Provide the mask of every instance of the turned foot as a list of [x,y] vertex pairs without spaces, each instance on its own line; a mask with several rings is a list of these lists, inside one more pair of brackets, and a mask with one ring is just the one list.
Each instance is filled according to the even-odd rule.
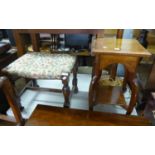
[[62,90],[64,97],[64,107],[67,107],[67,109],[70,105],[70,99],[69,101],[70,95],[70,89],[68,83],[68,77],[67,76],[63,76],[62,79],[63,86]]

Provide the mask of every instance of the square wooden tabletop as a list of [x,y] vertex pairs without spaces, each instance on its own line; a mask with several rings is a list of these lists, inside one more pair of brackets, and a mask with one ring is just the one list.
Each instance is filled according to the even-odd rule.
[[138,41],[139,40],[133,39],[124,39],[108,38],[97,38],[92,41],[92,54],[94,55],[98,54],[102,54],[119,55],[125,55],[132,56],[143,57],[147,57],[151,56],[151,53],[146,50]]

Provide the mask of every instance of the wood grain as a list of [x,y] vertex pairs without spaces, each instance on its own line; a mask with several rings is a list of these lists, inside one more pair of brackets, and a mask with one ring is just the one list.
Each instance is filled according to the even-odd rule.
[[146,50],[137,40],[133,39],[124,39],[108,38],[98,38],[94,40],[93,39],[92,48],[92,54],[104,54],[121,55],[137,56],[146,57],[144,56],[148,57],[151,56],[151,53]]
[[30,118],[26,123],[25,125],[28,126],[108,126],[106,125],[115,126],[113,125],[127,126],[131,125],[134,126],[138,126],[151,125],[149,121],[146,119],[142,117],[132,116],[127,116],[118,114],[114,114],[99,112],[94,112],[82,110],[69,109],[65,108],[52,107],[50,106],[38,105]]

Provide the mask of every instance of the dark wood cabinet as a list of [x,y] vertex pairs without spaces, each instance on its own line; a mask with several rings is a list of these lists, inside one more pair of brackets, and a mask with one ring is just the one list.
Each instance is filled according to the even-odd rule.
[[146,65],[142,64],[139,66],[138,75],[139,90],[138,103],[137,110],[143,111],[145,108],[146,104],[151,92],[155,91],[155,59],[153,63],[154,64],[148,64]]
[[[143,30],[142,29],[140,37],[141,36],[139,41],[140,41],[143,46],[149,50],[149,46],[151,46],[151,53],[152,51],[151,61],[145,62],[147,63],[142,63],[139,65],[138,72],[138,78],[139,88],[138,103],[137,110],[143,112],[145,108],[151,93],[155,91],[155,35],[154,30],[146,30],[148,31]],[[146,35],[148,35],[148,32],[150,36],[151,35],[152,38],[150,38]],[[147,41],[151,39],[151,43],[150,41]]]
[[0,90],[0,112],[1,114],[5,114],[9,107],[9,105],[7,101],[6,97],[3,92],[1,88]]
[[16,58],[17,60],[17,53],[15,52],[13,53],[8,53],[1,55],[0,56],[0,72],[1,70],[1,69],[5,67],[15,60]]
[[[1,69],[7,66],[8,65],[17,58],[17,53],[16,52],[14,53],[8,53],[1,55],[0,56],[0,77],[2,74],[1,73]],[[9,107],[10,107],[2,90],[0,88],[0,113],[5,114]]]

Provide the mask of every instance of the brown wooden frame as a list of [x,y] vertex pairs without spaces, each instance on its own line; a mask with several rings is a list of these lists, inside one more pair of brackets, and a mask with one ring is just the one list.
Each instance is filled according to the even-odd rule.
[[104,31],[101,29],[14,29],[13,32],[16,44],[18,51],[18,56],[20,56],[24,54],[25,52],[25,43],[23,37],[24,34],[29,34],[31,38],[33,49],[35,51],[39,51],[39,33],[43,33],[60,34],[76,34],[80,33],[87,34],[100,35],[98,34],[102,35]]

